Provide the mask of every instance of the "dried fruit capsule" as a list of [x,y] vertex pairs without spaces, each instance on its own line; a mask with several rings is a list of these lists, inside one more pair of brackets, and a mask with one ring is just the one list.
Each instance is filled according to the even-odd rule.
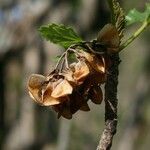
[[51,94],[52,97],[57,98],[63,97],[72,93],[73,89],[72,87],[67,80],[66,81],[65,79],[61,81],[53,90]]
[[82,84],[83,82],[90,72],[89,68],[85,62],[83,61],[79,61],[75,66],[75,67],[73,74],[73,78],[77,81],[78,84]]
[[85,111],[90,111],[89,105],[87,103],[83,103],[83,104],[80,108],[80,110]]
[[94,86],[90,89],[89,93],[89,97],[93,103],[97,104],[101,104],[101,103],[103,99],[103,94],[101,89],[102,88],[98,86]]
[[41,75],[37,74],[32,74],[29,79],[28,82],[28,86],[27,84],[28,88],[30,97],[34,100],[41,105],[42,105],[41,93],[40,90],[43,85],[45,81],[45,77]]
[[102,56],[98,57],[95,55],[84,51],[80,51],[80,56],[85,58],[92,68],[98,72],[103,73],[105,73],[105,64],[104,60]]

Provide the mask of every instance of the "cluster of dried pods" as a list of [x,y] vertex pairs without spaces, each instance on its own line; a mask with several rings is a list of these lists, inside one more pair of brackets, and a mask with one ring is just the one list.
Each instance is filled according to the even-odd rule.
[[[101,31],[98,37],[100,42],[102,43],[101,52],[94,52],[93,46],[86,44],[88,43],[82,44],[85,46],[81,46],[75,45],[70,47],[61,55],[55,68],[49,75],[45,76],[40,75],[36,74],[31,75],[28,82],[28,88],[30,96],[38,103],[43,106],[51,106],[58,114],[58,118],[62,116],[68,119],[71,119],[73,114],[79,110],[85,111],[89,111],[90,109],[87,102],[90,100],[95,104],[99,104],[103,101],[103,96],[102,91],[100,86],[107,80],[107,69],[110,65],[109,57],[105,52],[104,54],[104,48],[107,53],[111,49],[116,49],[119,43],[117,42],[119,41],[117,31],[115,27],[111,25],[106,25]],[[74,57],[71,59],[70,61],[70,57]]]

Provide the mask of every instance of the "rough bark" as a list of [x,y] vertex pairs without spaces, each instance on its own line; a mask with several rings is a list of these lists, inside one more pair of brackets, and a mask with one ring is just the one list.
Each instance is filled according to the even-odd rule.
[[105,129],[104,129],[100,140],[98,145],[97,150],[110,150],[112,144],[113,138],[114,134],[115,136],[117,125],[117,106],[118,102],[117,95],[118,75],[119,74],[118,67],[120,62],[119,55],[120,54],[115,54],[111,56],[112,64],[108,71],[108,77],[107,81],[105,85]]

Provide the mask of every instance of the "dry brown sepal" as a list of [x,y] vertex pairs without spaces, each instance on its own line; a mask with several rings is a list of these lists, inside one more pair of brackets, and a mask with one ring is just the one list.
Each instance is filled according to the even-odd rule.
[[90,109],[87,103],[89,99],[96,104],[100,104],[101,103],[103,98],[102,91],[100,85],[104,83],[106,81],[107,73],[107,63],[104,56],[98,56],[89,52],[86,52],[82,50],[78,50],[77,53],[77,61],[67,65],[69,66],[67,67],[62,68],[59,70],[55,70],[45,77],[41,75],[34,74],[30,76],[28,83],[28,89],[31,97],[39,104],[43,106],[52,106],[52,107],[58,114],[58,119],[61,115],[62,116],[68,119],[71,119],[73,114],[77,112],[79,110],[85,111],[89,111]]
[[89,97],[93,103],[97,104],[101,104],[102,100],[103,100],[103,96],[102,89],[101,90],[100,86],[94,86],[90,89],[89,93]]
[[54,87],[53,86],[53,90],[51,94],[52,97],[57,98],[63,97],[68,95],[72,93],[73,89],[73,88],[66,79],[64,79],[60,81],[58,79],[59,83]]
[[106,69],[105,71],[105,61],[103,56],[102,56],[98,58],[99,57],[94,54],[87,52],[86,52],[82,50],[83,51],[80,50],[79,52],[80,56],[85,58],[87,61],[88,63],[89,61],[89,65],[96,71],[101,73],[105,73]]
[[85,111],[90,111],[89,105],[86,103],[84,103],[80,108],[80,110]]

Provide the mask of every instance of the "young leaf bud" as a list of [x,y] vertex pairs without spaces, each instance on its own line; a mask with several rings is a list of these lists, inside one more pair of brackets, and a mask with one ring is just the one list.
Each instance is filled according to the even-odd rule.
[[118,51],[119,46],[120,42],[120,38],[117,30],[116,27],[111,24],[108,24],[106,25],[102,28],[98,34],[97,41],[103,45],[107,48],[108,53],[113,53]]

